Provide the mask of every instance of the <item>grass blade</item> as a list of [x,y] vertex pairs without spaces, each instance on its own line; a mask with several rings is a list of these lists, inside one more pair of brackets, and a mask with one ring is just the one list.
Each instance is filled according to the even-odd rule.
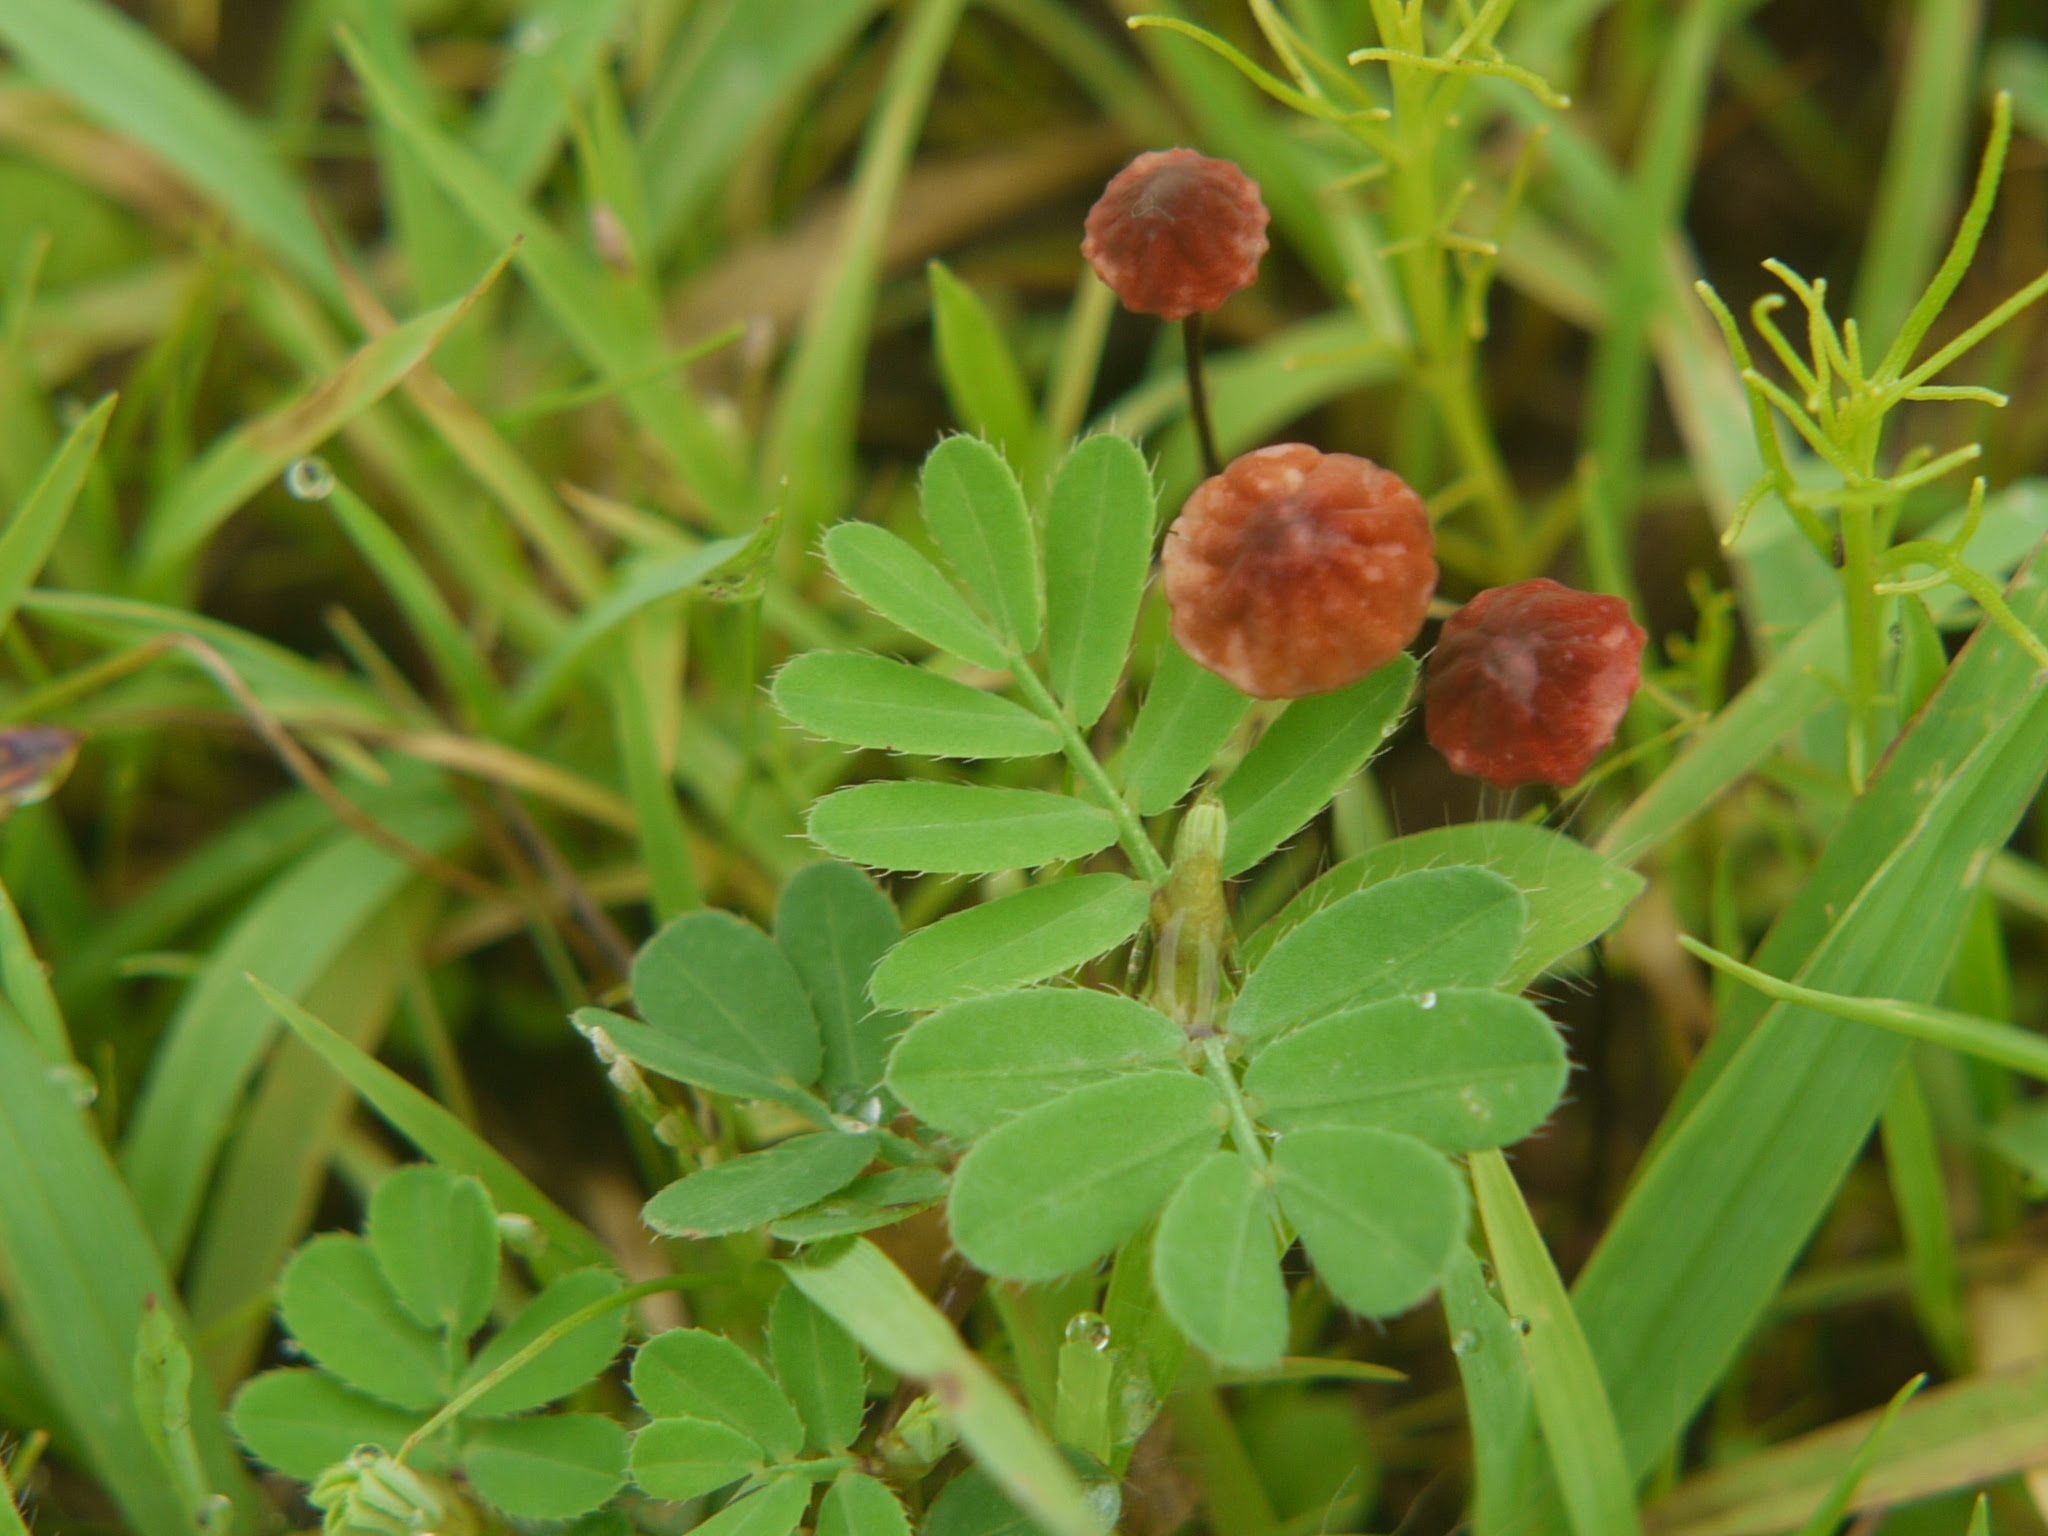
[[35,953],[20,914],[4,885],[0,885],[0,989],[22,1024],[52,1066],[60,1066],[75,1060],[64,1018],[39,957]]
[[1613,1409],[1577,1315],[1503,1156],[1498,1150],[1472,1153],[1470,1165],[1475,1193],[1505,1300],[1516,1315],[1512,1330],[1521,1335],[1536,1414],[1573,1528],[1581,1536],[1623,1536],[1640,1530],[1633,1487]]
[[23,595],[36,579],[64,527],[101,443],[117,399],[110,394],[97,403],[72,431],[47,464],[40,478],[0,535],[0,632],[8,628]]

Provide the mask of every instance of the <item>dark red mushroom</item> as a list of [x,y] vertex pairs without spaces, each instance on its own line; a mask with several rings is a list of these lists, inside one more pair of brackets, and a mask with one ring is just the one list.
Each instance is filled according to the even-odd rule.
[[1176,320],[1218,309],[1232,294],[1254,282],[1266,249],[1269,217],[1256,184],[1231,162],[1207,158],[1188,148],[1142,153],[1112,179],[1087,217],[1083,253],[1101,279],[1131,311]]
[[1633,621],[1625,599],[1584,592],[1542,578],[1481,592],[1447,621],[1428,665],[1424,694],[1427,737],[1454,770],[1505,790],[1537,782],[1565,788],[1577,783],[1612,740],[1640,682],[1640,658],[1647,636]]
[[1338,690],[1391,662],[1418,635],[1437,581],[1433,537],[1425,505],[1400,477],[1363,458],[1285,443],[1244,454],[1198,487],[1167,534],[1161,559],[1175,637],[1190,657],[1254,698],[1292,698]]

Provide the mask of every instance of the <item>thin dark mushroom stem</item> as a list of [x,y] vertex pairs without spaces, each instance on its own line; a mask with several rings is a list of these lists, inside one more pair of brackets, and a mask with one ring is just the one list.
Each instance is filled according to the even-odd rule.
[[1222,466],[1215,442],[1203,368],[1203,315],[1197,311],[1186,316],[1183,321],[1184,351],[1191,416],[1195,427],[1206,476],[1213,477],[1222,474]]

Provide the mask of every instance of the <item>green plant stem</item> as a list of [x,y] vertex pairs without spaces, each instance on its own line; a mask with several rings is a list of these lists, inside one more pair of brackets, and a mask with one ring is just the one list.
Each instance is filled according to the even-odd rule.
[[1136,813],[1121,796],[1068,713],[1056,701],[1023,655],[1012,653],[1012,677],[1030,705],[1059,731],[1063,752],[1079,776],[1093,790],[1100,804],[1116,818],[1119,840],[1140,875],[1155,888],[1166,885],[1170,872],[1165,860],[1147,834]]
[[1849,653],[1849,706],[1848,776],[1854,793],[1863,793],[1873,748],[1872,732],[1879,691],[1883,639],[1879,609],[1875,510],[1868,502],[1848,502],[1841,508],[1841,571]]
[[1203,1043],[1207,1075],[1223,1095],[1230,1110],[1232,1138],[1240,1154],[1263,1173],[1268,1163],[1266,1151],[1253,1123],[1233,1072],[1226,1058],[1223,1039],[1212,1034]]

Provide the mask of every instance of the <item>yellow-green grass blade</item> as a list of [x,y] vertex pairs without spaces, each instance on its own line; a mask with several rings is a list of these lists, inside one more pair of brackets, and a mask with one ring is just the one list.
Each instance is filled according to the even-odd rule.
[[7,629],[25,592],[34,583],[66,523],[100,445],[116,401],[111,394],[100,401],[77,424],[47,463],[41,476],[0,533],[0,631]]
[[64,1018],[42,962],[34,950],[17,907],[4,885],[0,885],[0,989],[20,1022],[52,1066],[62,1066],[75,1060]]
[[[246,971],[261,970],[287,991],[301,993],[332,965],[350,939],[415,877],[397,857],[348,833],[339,833],[272,881],[221,939],[173,1015],[152,1060],[122,1151],[121,1162],[160,1251],[172,1262],[183,1259],[220,1150],[241,1106],[245,1086],[276,1035],[276,1020],[242,980]],[[382,823],[418,848],[443,853],[468,829],[467,815],[448,795],[433,791],[388,812]]]
[[776,405],[764,457],[766,487],[787,481],[779,496],[795,534],[788,547],[799,550],[841,509],[850,493],[861,378],[887,231],[941,67],[966,0],[917,0],[907,12],[886,79],[865,136],[854,176],[849,214],[833,260],[814,288]]
[[1914,1059],[1909,1055],[1897,1075],[1880,1120],[1886,1170],[1909,1264],[1909,1292],[1915,1317],[1937,1360],[1949,1374],[1960,1375],[1969,1368],[1970,1351],[1954,1225],[1943,1156]]
[[601,1241],[554,1203],[450,1111],[342,1036],[293,1000],[258,977],[244,978],[302,1042],[306,1043],[382,1118],[430,1159],[451,1170],[472,1175],[485,1185],[498,1211],[530,1218],[548,1244],[532,1261],[542,1280],[576,1269],[615,1263]]
[[1477,1202],[1505,1302],[1514,1315],[1510,1330],[1519,1336],[1527,1360],[1531,1393],[1552,1467],[1576,1536],[1626,1536],[1640,1530],[1633,1486],[1612,1407],[1573,1306],[1501,1151],[1489,1149],[1471,1154],[1470,1167]]
[[[195,1327],[205,1341],[205,1357],[217,1380],[239,1381],[248,1375],[269,1329],[268,1295],[294,1245],[310,1224],[354,1097],[347,1086],[305,1042],[288,1037],[271,1053],[213,1183],[186,1273],[186,1297]],[[307,994],[308,1006],[355,1047],[374,1052],[440,909],[439,892],[418,881],[357,932]]]
[[[132,1360],[145,1305],[152,1297],[182,1324],[170,1276],[68,1079],[51,1073],[48,1060],[8,1012],[0,1010],[0,1201],[0,1295],[5,1297],[11,1336],[84,1460],[83,1469],[98,1480],[137,1536],[191,1536],[194,1518],[144,1432],[131,1387]],[[192,1385],[193,1425],[212,1486],[234,1497],[250,1529],[258,1516],[253,1488],[226,1436],[212,1381],[201,1367]]]
[[[1948,1492],[1987,1485],[2037,1464],[2044,1436],[2048,1436],[2048,1362],[2035,1362],[2009,1371],[1976,1376],[1927,1390],[1898,1410],[1887,1432],[1874,1447],[1847,1510],[1852,1516],[1907,1505]],[[1762,1536],[1796,1529],[1809,1520],[1853,1467],[1890,1407],[1850,1418],[1692,1477],[1645,1513],[1650,1536]]]
[[[1713,1084],[1653,1155],[1577,1284],[1578,1310],[1614,1404],[1633,1475],[1658,1465],[1756,1325],[1874,1127],[1907,1046],[1903,1039],[1807,1009],[1737,994],[1702,1065]],[[1946,972],[1983,870],[2038,789],[2048,754],[2048,703],[2027,653],[2000,630],[1981,628],[1825,849],[1810,879],[1759,948],[1756,965],[1824,991],[1919,1000],[1935,994]],[[2029,566],[2011,585],[2010,600],[2030,628],[2048,618],[2048,589]]]
[[330,301],[339,297],[321,239],[300,186],[268,140],[189,65],[141,25],[100,0],[35,0],[0,7],[0,34],[17,61],[99,121],[140,144],[217,202],[271,254]]
[[512,36],[511,59],[495,89],[481,105],[469,137],[471,147],[499,179],[521,195],[531,194],[558,154],[569,123],[574,93],[579,96],[613,44],[622,18],[631,9],[628,0],[547,0],[525,8]]
[[703,904],[686,826],[672,780],[663,766],[656,695],[663,669],[643,661],[644,647],[638,643],[645,619],[635,619],[613,647],[614,664],[608,676],[618,748],[636,818],[642,859],[651,885],[656,922],[663,923]]
[[416,151],[441,187],[492,242],[519,242],[514,260],[539,299],[594,370],[612,380],[639,380],[622,391],[622,399],[717,520],[729,526],[742,522],[755,503],[735,447],[688,391],[666,378],[648,376],[670,351],[659,315],[633,301],[633,292],[611,281],[471,152],[427,120],[346,30],[340,42],[377,115]]
[[396,387],[404,376],[426,359],[503,267],[500,259],[468,294],[442,305],[361,346],[340,368],[283,406],[231,431],[194,463],[148,515],[139,536],[135,559],[138,581],[146,588],[161,582],[172,568],[190,557],[223,522],[260,488],[278,477],[293,460],[309,453]]

